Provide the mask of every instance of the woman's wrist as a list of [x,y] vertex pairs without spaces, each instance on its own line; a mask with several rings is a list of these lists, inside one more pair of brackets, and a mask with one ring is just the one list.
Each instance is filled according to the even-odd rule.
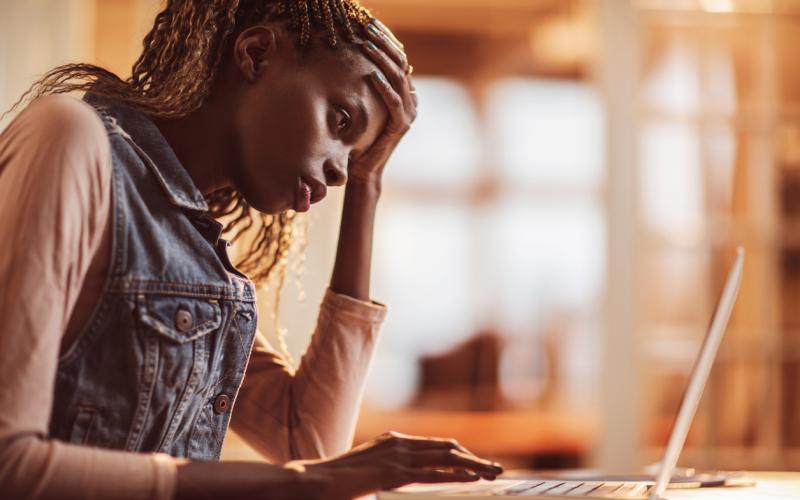
[[374,201],[376,204],[380,197],[382,188],[382,185],[380,177],[362,177],[351,177],[348,181],[345,190],[345,196],[357,197],[363,199]]
[[316,499],[325,499],[330,497],[326,494],[335,480],[323,465],[325,461],[321,459],[315,460],[296,460],[283,464],[283,468],[286,469],[292,478],[294,498],[302,498],[311,500]]

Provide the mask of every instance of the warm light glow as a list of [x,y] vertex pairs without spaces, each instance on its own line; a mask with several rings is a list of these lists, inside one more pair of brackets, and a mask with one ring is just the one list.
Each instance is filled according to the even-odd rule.
[[774,11],[774,4],[773,0],[634,0],[633,4],[637,9],[650,10],[678,11],[693,12],[722,13],[770,13]]
[[734,11],[734,7],[733,0],[701,0],[701,6],[703,10],[707,12],[718,13],[728,13]]

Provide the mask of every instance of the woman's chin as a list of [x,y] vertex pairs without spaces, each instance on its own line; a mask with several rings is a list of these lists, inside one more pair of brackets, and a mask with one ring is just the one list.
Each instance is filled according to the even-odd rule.
[[275,215],[292,208],[290,204],[272,199],[262,199],[258,198],[250,199],[246,197],[244,198],[250,206],[259,212],[264,214]]
[[243,196],[248,205],[261,213],[271,215],[276,215],[289,210],[295,210],[296,199],[294,195],[287,195],[287,193],[277,193],[273,196],[264,194],[266,190],[250,189],[246,187],[242,187],[239,191]]

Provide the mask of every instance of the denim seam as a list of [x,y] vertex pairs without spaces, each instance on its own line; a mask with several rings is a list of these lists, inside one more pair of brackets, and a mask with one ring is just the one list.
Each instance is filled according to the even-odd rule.
[[202,412],[207,414],[207,419],[209,424],[208,427],[213,438],[217,445],[214,449],[219,449],[222,444],[222,440],[217,432],[215,422],[216,419],[213,410],[209,405],[205,405]]
[[[212,319],[206,320],[187,331],[172,335],[164,331],[175,332],[175,328],[171,327],[169,323],[166,323],[156,316],[150,310],[150,298],[145,295],[145,306],[138,316],[140,320],[158,334],[181,344],[198,339],[211,333],[219,329],[222,322],[221,307],[217,305],[213,307],[214,315]],[[181,341],[180,337],[185,337]]]
[[163,188],[167,191],[169,200],[175,205],[191,210],[199,212],[207,212],[209,209],[205,201],[190,200],[181,194],[175,192],[159,170],[155,166],[153,161],[147,153],[132,139],[130,135],[120,128],[122,137],[130,144],[132,148],[140,157],[157,179]]
[[[221,330],[220,338],[218,344],[221,346],[225,345],[225,339],[229,337],[229,331],[232,329],[238,329],[234,322],[239,310],[239,305],[237,302],[233,302],[231,312],[227,321]],[[233,369],[229,367],[225,372],[221,374],[211,389],[212,395],[211,393],[212,399],[222,386],[224,386],[224,382],[230,375]],[[221,358],[215,351],[214,355],[214,359],[221,360]],[[212,367],[212,372],[216,372],[216,367]]]
[[178,404],[172,416],[168,431],[159,445],[158,448],[160,452],[168,453],[168,448],[172,445],[177,429],[178,425],[184,414],[199,381],[200,377],[199,371],[205,357],[204,343],[208,340],[208,336],[206,335],[192,342],[193,351],[192,369],[188,380],[178,400]]
[[[209,390],[209,386],[207,385],[202,388],[198,386],[194,392],[202,395],[202,403],[199,411],[197,411],[195,417],[189,426],[188,437],[187,454],[190,458],[203,452],[196,449],[197,443],[196,437],[199,431],[205,426],[213,426],[213,420],[208,410],[213,406],[214,396],[214,389]],[[205,344],[210,342],[211,337],[207,336],[201,339]],[[203,345],[204,352],[209,352],[210,350],[207,345]],[[208,362],[212,359],[216,359],[216,357],[208,357]],[[211,367],[210,372],[215,372],[214,367]],[[224,328],[224,322],[221,328]],[[204,379],[208,379],[207,375]]]
[[187,444],[186,455],[190,457],[196,456],[196,446],[197,440],[196,440],[199,430],[207,419],[206,416],[205,409],[210,403],[210,398],[205,398],[201,407],[201,410],[196,412],[189,426],[188,440]]
[[[255,341],[256,334],[255,336],[256,327],[254,327],[252,336],[250,334],[250,341],[249,345],[246,349],[242,341],[242,345],[245,356],[244,363],[241,365],[238,379],[238,383],[233,394],[231,395],[233,399],[232,398],[230,413],[232,413],[234,405],[242,385],[247,369],[252,352],[253,345]],[[253,321],[257,321],[257,315],[254,315]]]
[[[130,451],[138,451],[141,442],[142,432],[150,407],[150,403],[154,389],[159,355],[159,339],[143,332],[137,323],[135,326],[137,333],[141,334],[144,338],[146,352],[144,365],[142,368],[142,381],[139,386],[136,408],[134,414],[130,430],[126,439],[126,444],[125,448]],[[137,297],[137,301],[136,306],[137,310],[143,306],[143,297]]]
[[[231,406],[224,416],[222,414],[223,422],[216,423],[213,413],[209,414],[208,423],[217,445],[215,458],[218,460],[222,443],[224,439],[224,431],[221,439],[216,429],[219,425],[223,430],[228,427],[243,380],[249,360],[252,349],[252,342],[249,350],[245,348],[243,338],[242,340],[236,320],[239,310],[239,304],[235,302],[227,328],[225,328],[224,336],[229,336],[227,332],[232,328],[236,329],[239,343],[240,343],[244,357],[244,363],[240,365],[239,369],[229,368],[220,377],[214,385],[211,391],[211,399],[205,403],[206,409],[212,406],[215,395],[222,391],[229,393],[231,400]],[[190,437],[190,441],[194,442],[194,438],[199,430],[199,426],[204,422],[200,421],[194,424]],[[231,391],[226,390],[228,380],[234,383],[235,387],[231,386]],[[255,335],[253,335],[253,342],[255,339]]]
[[255,296],[246,292],[241,294],[231,288],[219,285],[213,285],[198,283],[182,283],[154,280],[134,280],[127,278],[117,278],[112,281],[107,292],[131,294],[141,294],[182,295],[213,299],[230,299],[245,302],[256,302]]
[[[80,404],[77,408],[77,413],[73,423],[70,438],[70,442],[75,444],[86,445],[88,442],[91,429],[92,430],[96,417],[97,410],[93,405]],[[80,430],[81,434],[80,441],[76,443],[74,439],[76,437],[76,430]],[[88,415],[88,422],[79,421],[82,415]],[[77,429],[80,424],[84,429]]]
[[[115,198],[114,233],[112,244],[112,249],[113,263],[111,272],[114,277],[124,273],[124,265],[127,259],[126,250],[126,246],[122,243],[126,241],[126,228],[123,205],[123,196],[124,190],[123,181],[121,173],[117,172],[114,176],[115,190],[116,195]],[[117,170],[115,160],[114,165],[114,170]]]

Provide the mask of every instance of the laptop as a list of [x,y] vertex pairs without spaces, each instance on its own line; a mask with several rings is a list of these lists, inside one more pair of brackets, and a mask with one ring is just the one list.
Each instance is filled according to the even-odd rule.
[[555,478],[501,479],[467,483],[411,484],[394,490],[378,492],[379,500],[451,500],[506,496],[513,496],[543,499],[617,499],[660,500],[670,482],[705,386],[735,302],[742,281],[744,258],[744,250],[739,246],[735,261],[731,269],[688,383],[655,481],[621,481],[599,476],[591,480],[559,479]]

